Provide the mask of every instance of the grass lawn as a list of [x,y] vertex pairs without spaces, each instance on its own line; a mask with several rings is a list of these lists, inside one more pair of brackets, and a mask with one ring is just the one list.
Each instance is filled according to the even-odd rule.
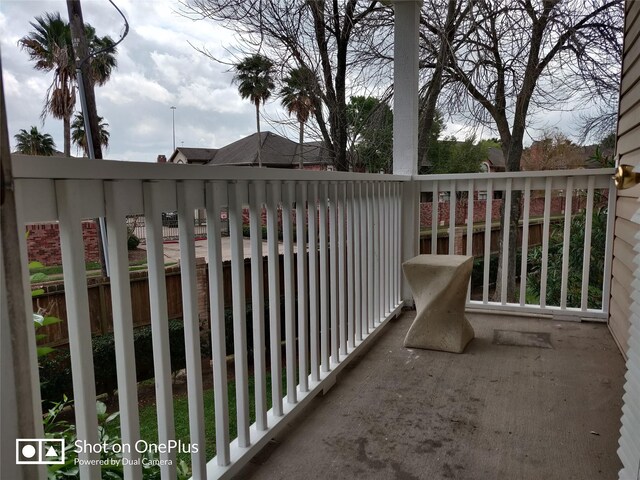
[[[212,459],[216,454],[215,431],[215,415],[213,389],[208,389],[203,392],[204,402],[205,451],[207,460]],[[184,394],[173,398],[174,404],[175,438],[186,444],[190,444],[189,428],[188,396]],[[150,443],[158,443],[157,419],[156,406],[152,404],[140,407],[140,435],[142,439]],[[237,437],[237,417],[235,390],[235,381],[228,381],[229,418],[229,432],[231,440]],[[249,395],[250,423],[255,422],[255,389],[254,378],[252,375],[249,379]],[[271,390],[271,376],[267,375],[266,381],[267,387],[267,403],[269,409],[272,405]],[[178,453],[177,461],[183,460],[187,465],[191,466],[190,454]],[[286,395],[286,373],[283,369],[283,395]]]

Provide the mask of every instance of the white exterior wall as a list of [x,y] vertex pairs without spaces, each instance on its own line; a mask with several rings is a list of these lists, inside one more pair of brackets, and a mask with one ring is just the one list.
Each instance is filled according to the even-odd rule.
[[[613,335],[627,359],[627,365],[619,454],[623,467],[619,474],[620,480],[637,480],[640,472],[640,212],[638,201],[640,185],[631,189],[619,191],[616,212],[617,216],[615,228],[614,259],[611,305],[609,325]],[[634,165],[636,171],[640,171],[640,75],[640,45],[637,41],[640,29],[640,2],[626,0],[625,34],[620,103],[616,150],[620,164]]]

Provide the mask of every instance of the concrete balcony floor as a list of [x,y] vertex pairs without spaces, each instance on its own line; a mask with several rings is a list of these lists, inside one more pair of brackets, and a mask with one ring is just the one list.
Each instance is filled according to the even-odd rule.
[[[604,324],[561,322],[521,317],[480,314],[468,314],[477,336],[462,355],[402,348],[403,338],[414,317],[414,312],[405,312],[400,318],[391,322],[369,350],[341,373],[337,383],[326,395],[314,399],[311,406],[237,476],[243,479],[452,479],[487,480],[549,479],[568,480],[615,479],[621,465],[616,453],[619,433],[625,364]],[[529,336],[514,332],[548,332],[551,348],[543,348],[544,335]],[[531,342],[540,346],[522,346]]]

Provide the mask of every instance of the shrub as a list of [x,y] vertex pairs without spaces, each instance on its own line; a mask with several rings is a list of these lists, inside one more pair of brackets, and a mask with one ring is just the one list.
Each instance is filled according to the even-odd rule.
[[[62,401],[54,403],[44,416],[43,420],[45,437],[55,439],[63,438],[65,442],[65,463],[48,465],[47,470],[49,480],[77,478],[79,474],[79,469],[76,463],[75,443],[77,438],[76,426],[59,418],[60,413],[68,406],[72,404],[65,396]],[[104,446],[99,459],[104,462],[101,468],[102,478],[115,479],[124,479],[124,474],[122,462],[122,454],[114,452],[113,446],[121,446],[120,430],[113,421],[119,416],[119,412],[108,414],[105,403],[97,401],[96,406],[98,422],[99,443]],[[156,454],[149,451],[141,455],[147,459],[141,463],[143,478],[148,480],[160,478],[160,468],[156,463]],[[179,460],[177,467],[177,475],[180,480],[189,478],[190,470],[184,460]]]
[[140,239],[136,236],[132,228],[128,226],[127,232],[128,230],[128,235],[127,244],[128,250],[134,250],[138,247],[140,243]]
[[[602,308],[602,281],[604,274],[604,260],[606,243],[607,219],[608,215],[606,206],[602,206],[593,210],[592,225],[592,232],[589,269],[589,282],[587,296],[587,308]],[[567,284],[567,307],[579,307],[581,303],[582,283],[582,273],[586,216],[586,212],[583,210],[571,218]],[[548,252],[546,303],[550,305],[560,305],[561,298],[564,224],[555,224],[550,233]],[[527,281],[527,296],[534,302],[538,303],[542,277],[542,247],[538,246],[529,251],[528,261],[529,267]],[[596,197],[596,201],[602,202],[601,197]]]
[[[242,231],[243,233],[243,237],[249,238],[250,236],[250,226],[248,225],[243,225]],[[267,238],[267,234],[268,230],[266,225],[262,225],[261,228],[261,238],[264,240],[268,239]],[[280,227],[278,230],[278,238],[281,242],[282,238],[282,231]]]
[[[68,349],[59,348],[40,359],[41,379],[41,393],[43,400],[52,402],[57,401],[65,396],[69,398],[73,396],[70,356]],[[117,376],[114,335],[110,333],[93,337],[92,345],[97,394],[110,394],[117,389]],[[143,326],[134,330],[134,344],[136,363],[136,377],[138,382],[154,378],[153,348],[151,326]],[[171,320],[169,324],[169,342],[172,373],[186,367],[186,355],[184,337],[184,328],[182,320]],[[234,355],[233,317],[232,308],[224,311],[226,355]],[[253,354],[254,345],[253,336],[252,306],[249,302],[246,307],[245,327],[247,334],[247,354],[250,359]],[[201,356],[210,358],[211,354],[210,331],[201,336]],[[270,339],[269,322],[269,305],[265,300],[264,311],[265,338]],[[284,336],[284,303],[282,302],[280,325],[282,336]],[[270,350],[270,343],[267,339],[265,347],[267,354]],[[298,309],[296,301],[293,309]]]
[[[64,396],[71,398],[73,394],[70,357],[69,350],[57,348],[54,352],[40,359],[40,368],[42,373],[41,392],[43,400],[56,401]],[[117,389],[117,373],[115,355],[115,345],[113,333],[93,337],[92,344],[94,367],[96,371],[96,394],[106,393],[110,394]],[[151,325],[138,328],[134,332],[134,345],[136,360],[136,373],[138,382],[154,377],[153,355]],[[171,362],[171,368],[173,372],[185,368],[186,364],[183,324],[181,320],[174,320],[169,322],[169,338]]]

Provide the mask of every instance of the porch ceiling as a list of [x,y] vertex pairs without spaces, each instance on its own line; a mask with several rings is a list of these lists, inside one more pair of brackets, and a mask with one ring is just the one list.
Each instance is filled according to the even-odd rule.
[[[474,314],[469,316],[477,335],[463,355],[404,349],[401,342],[415,314],[406,313],[396,320],[363,357],[346,368],[335,387],[324,397],[319,397],[301,418],[248,465],[237,478],[265,479],[386,478],[409,479],[539,479],[608,479],[616,477],[621,465],[617,455],[623,387],[624,363],[605,325]],[[548,333],[553,348],[503,345],[507,343],[527,343],[526,336],[495,331]]]

